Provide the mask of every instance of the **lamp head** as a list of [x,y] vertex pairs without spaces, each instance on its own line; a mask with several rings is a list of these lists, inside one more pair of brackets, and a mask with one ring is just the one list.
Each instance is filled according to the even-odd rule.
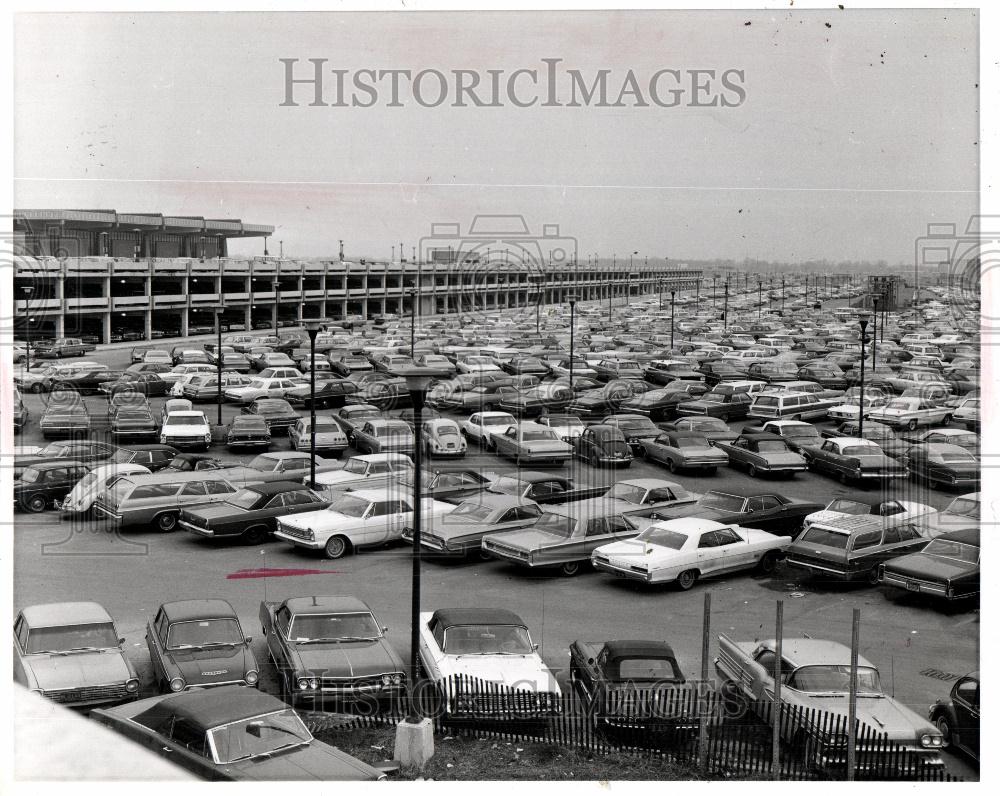
[[320,329],[322,324],[328,320],[324,318],[300,318],[299,320],[301,324],[310,337],[310,338],[314,339]]
[[430,367],[411,366],[397,368],[390,371],[391,375],[404,378],[409,392],[426,392],[432,382],[437,379],[447,378],[449,374],[445,371]]
[[570,292],[567,297],[567,300],[571,307],[575,305],[577,298],[575,292]]

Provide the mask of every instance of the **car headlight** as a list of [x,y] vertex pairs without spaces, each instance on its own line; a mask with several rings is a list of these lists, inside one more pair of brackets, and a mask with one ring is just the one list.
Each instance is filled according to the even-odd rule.
[[205,433],[204,438],[205,442],[210,443],[212,438],[211,433]]
[[139,687],[139,683],[138,679],[134,678],[130,678],[125,684],[126,690],[130,693],[134,693],[138,691]]
[[392,683],[392,676],[388,674],[384,674],[381,678],[382,684],[385,686],[390,686]]
[[317,679],[314,677],[300,677],[297,681],[297,687],[301,690],[314,690],[317,686]]
[[392,683],[395,685],[400,685],[403,680],[403,674],[397,673],[392,675]]
[[921,745],[925,748],[939,748],[943,746],[943,738],[941,735],[923,734],[920,738]]
[[252,670],[246,673],[245,679],[248,684],[252,685],[256,684],[259,678],[259,675],[257,671]]
[[171,679],[169,684],[171,691],[175,692],[179,692],[184,690],[186,683],[182,677],[176,677]]

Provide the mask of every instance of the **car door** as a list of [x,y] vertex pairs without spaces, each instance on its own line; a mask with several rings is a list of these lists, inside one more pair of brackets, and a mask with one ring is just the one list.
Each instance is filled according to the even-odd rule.
[[750,515],[744,520],[744,525],[774,533],[795,530],[801,523],[801,517],[797,514],[790,517],[782,502],[776,495],[763,495],[749,498]]
[[166,635],[166,620],[162,608],[157,613],[152,621],[147,623],[145,639],[149,653],[154,679],[154,685],[159,692],[167,683],[161,682],[161,678],[166,680],[166,671],[163,660],[164,651],[162,642]]
[[957,731],[959,743],[978,758],[980,751],[980,714],[979,681],[972,677],[966,677],[959,681],[954,688],[952,699],[957,720]]
[[389,526],[394,514],[398,513],[398,501],[392,500],[383,500],[372,502],[362,520],[358,529],[347,534],[356,546],[370,546],[385,543],[389,538]]
[[700,536],[696,550],[696,558],[698,569],[702,576],[713,574],[720,569],[722,565],[717,548],[717,532],[713,530],[704,532]]
[[731,571],[749,568],[755,564],[755,554],[751,545],[730,528],[716,530],[716,544],[713,552],[717,558],[717,572]]

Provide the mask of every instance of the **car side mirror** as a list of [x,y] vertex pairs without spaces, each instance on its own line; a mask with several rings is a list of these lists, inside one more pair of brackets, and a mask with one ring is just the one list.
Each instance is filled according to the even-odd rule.
[[252,637],[247,637],[244,639],[244,643],[248,645],[252,643],[253,639]]
[[126,639],[123,637],[118,639],[118,643],[119,645],[123,645],[126,643]]
[[382,626],[381,630],[383,634],[384,633],[388,633],[389,631],[389,627],[387,626]]
[[595,663],[595,659],[592,657],[587,660],[588,665],[592,665]]
[[532,643],[532,649],[533,651],[537,651],[539,647],[539,644],[537,643]]

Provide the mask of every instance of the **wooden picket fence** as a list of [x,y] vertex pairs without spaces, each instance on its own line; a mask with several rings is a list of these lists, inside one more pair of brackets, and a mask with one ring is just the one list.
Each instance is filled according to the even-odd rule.
[[[655,687],[630,687],[596,704],[572,690],[560,695],[518,691],[501,684],[459,675],[441,683],[420,682],[416,695],[420,713],[434,722],[435,733],[516,742],[543,742],[605,754],[613,752],[659,756],[699,771],[703,776],[793,780],[847,779],[847,717],[834,713],[785,705],[780,712],[779,769],[773,772],[771,703],[757,703],[748,707],[729,704],[713,686],[692,684]],[[941,765],[927,764],[924,756],[892,743],[886,734],[858,721],[855,766],[856,780],[900,780],[930,782],[960,781]],[[346,731],[356,728],[385,726],[397,723],[409,713],[409,703],[405,700],[357,715],[312,713],[307,722],[314,731],[335,728]],[[699,744],[699,722],[704,721],[705,747]]]

